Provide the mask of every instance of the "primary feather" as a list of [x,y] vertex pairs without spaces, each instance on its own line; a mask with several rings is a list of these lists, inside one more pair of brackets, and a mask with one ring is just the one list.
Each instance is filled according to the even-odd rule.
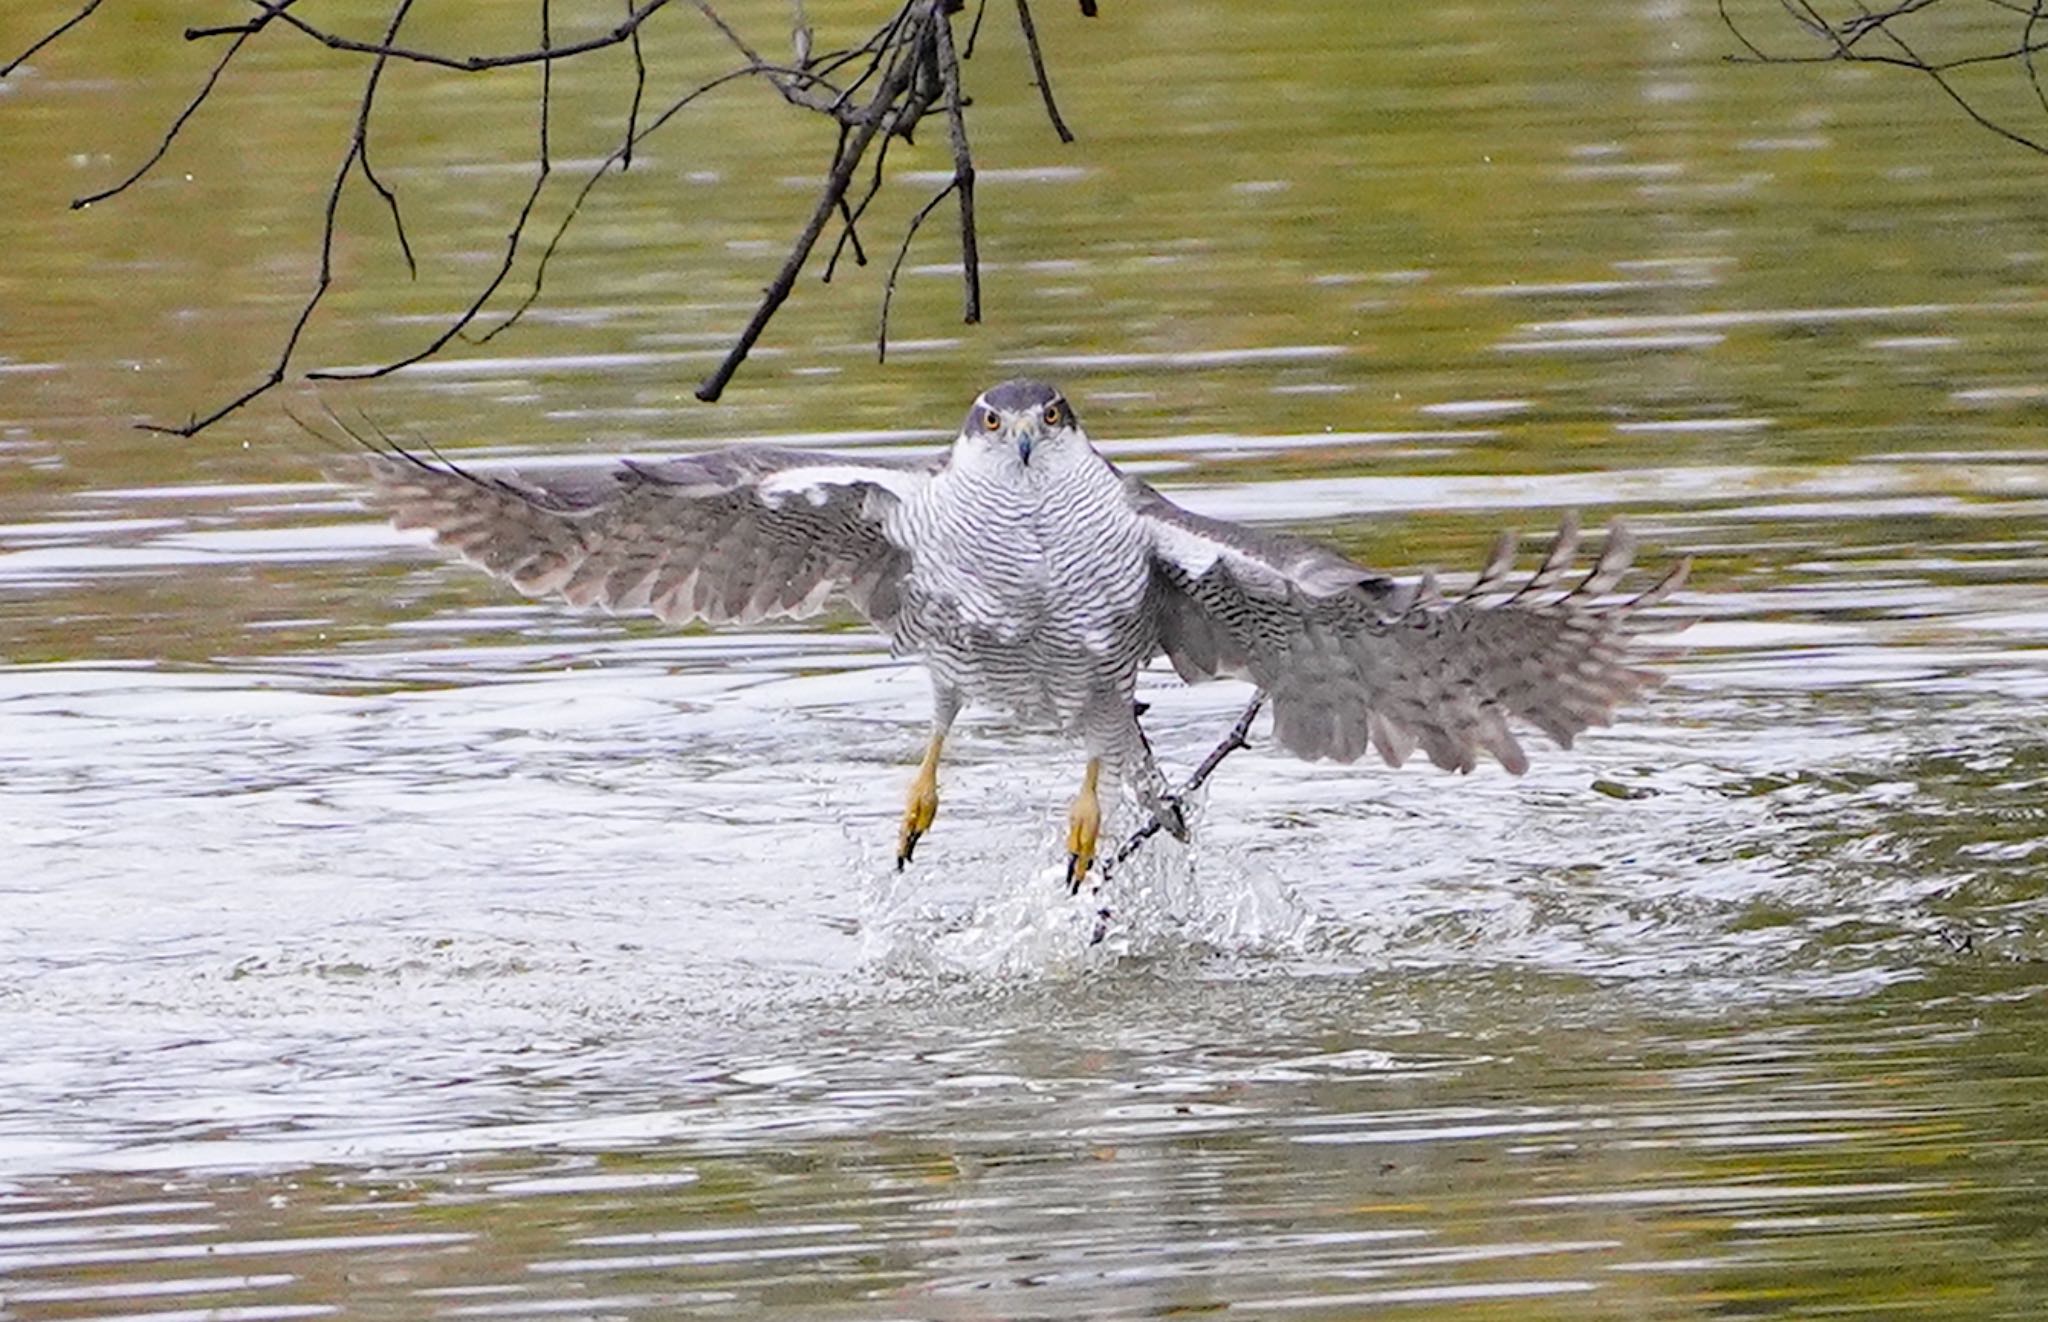
[[886,630],[893,618],[896,586],[906,565],[905,552],[881,533],[886,508],[929,476],[930,462],[860,461],[782,448],[733,448],[657,463],[632,462],[507,475],[484,474],[392,446],[366,456],[372,496],[400,528],[429,528],[437,542],[526,593],[619,612],[646,610],[668,623],[740,623],[814,615],[840,597]]
[[1427,577],[1407,589],[1304,539],[1251,531],[1187,511],[1135,481],[1133,501],[1162,530],[1155,564],[1162,649],[1186,680],[1239,674],[1269,691],[1278,742],[1300,757],[1355,761],[1370,746],[1397,767],[1419,746],[1440,767],[1470,772],[1482,750],[1517,775],[1529,765],[1508,718],[1524,719],[1564,748],[1586,727],[1609,723],[1617,706],[1660,681],[1660,676],[1625,662],[1629,637],[1643,628],[1637,612],[1671,595],[1682,583],[1689,564],[1681,560],[1647,591],[1627,601],[1602,607],[1600,601],[1633,562],[1634,538],[1617,522],[1603,552],[1582,583],[1553,600],[1538,599],[1568,571],[1579,534],[1569,519],[1532,577],[1502,602],[1484,601],[1511,573],[1514,540],[1505,537],[1468,593],[1447,601]]

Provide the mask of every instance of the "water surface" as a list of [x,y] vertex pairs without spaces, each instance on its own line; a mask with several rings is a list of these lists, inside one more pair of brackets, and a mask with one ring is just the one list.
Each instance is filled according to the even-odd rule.
[[[1735,70],[1711,8],[1605,2],[1562,13],[1301,1],[1260,7],[1042,7],[1074,147],[1044,129],[1013,35],[993,25],[971,70],[983,180],[988,324],[961,328],[948,226],[929,225],[902,277],[890,362],[872,362],[875,270],[801,289],[720,408],[690,399],[808,208],[803,171],[827,146],[757,96],[716,102],[597,195],[528,326],[370,387],[293,388],[187,443],[129,428],[208,406],[259,377],[310,276],[311,213],[353,97],[306,42],[260,41],[152,181],[117,203],[63,210],[134,161],[201,69],[153,11],[113,7],[0,90],[0,1318],[1149,1317],[1201,1312],[1348,1317],[2034,1316],[2046,1291],[2047,960],[2048,444],[2043,443],[2041,165],[1977,135],[1922,89],[1857,73]],[[736,437],[888,452],[940,443],[978,388],[1018,370],[1056,376],[1107,451],[1206,512],[1314,533],[1388,569],[1475,567],[1498,529],[1627,516],[1654,558],[1694,555],[1693,629],[1659,648],[1672,682],[1622,725],[1509,777],[1301,766],[1255,743],[1211,783],[1191,852],[1162,846],[1114,885],[1108,936],[1057,884],[1074,749],[982,714],[949,744],[943,815],[910,872],[889,868],[899,798],[923,734],[925,680],[845,621],[711,635],[527,604],[364,515],[278,404],[371,419],[482,464],[674,453]],[[409,283],[376,210],[352,196],[337,294],[308,334],[306,364],[368,363],[409,349],[467,298],[520,191],[530,78],[466,83],[467,133],[407,136],[446,87],[398,75],[382,153],[427,261]],[[1244,692],[1148,681],[1161,757],[1187,767],[1230,725]],[[617,74],[563,75],[560,152],[601,154],[621,112]],[[939,138],[907,148],[881,236],[943,179]],[[4,50],[66,11],[38,2],[0,14]],[[680,84],[697,38],[683,15],[654,45]],[[492,16],[458,39],[510,47],[524,20]],[[772,37],[781,5],[728,7]]]

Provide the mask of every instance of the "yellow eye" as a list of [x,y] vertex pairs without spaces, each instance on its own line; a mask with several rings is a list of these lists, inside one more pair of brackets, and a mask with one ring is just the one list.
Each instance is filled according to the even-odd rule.
[[1045,422],[1049,425],[1058,426],[1062,419],[1062,410],[1058,404],[1054,404],[1047,407],[1044,416]]
[[986,430],[993,432],[1000,429],[1000,422],[997,416],[991,411],[984,411],[983,418],[983,424]]

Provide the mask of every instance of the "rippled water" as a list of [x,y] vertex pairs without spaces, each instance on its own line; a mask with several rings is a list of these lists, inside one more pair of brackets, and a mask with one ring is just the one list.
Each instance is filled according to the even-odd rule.
[[[1058,882],[1074,750],[984,714],[949,744],[944,812],[907,874],[890,870],[894,823],[927,710],[923,676],[841,626],[685,635],[523,602],[373,521],[319,475],[326,453],[268,403],[190,443],[144,437],[126,424],[205,406],[259,375],[308,270],[304,210],[350,102],[306,48],[260,44],[154,185],[72,217],[63,200],[117,172],[192,85],[148,12],[116,12],[0,89],[0,1136],[0,1319],[776,1315],[842,1318],[1367,1314],[1461,1317],[2038,1316],[2048,1289],[2048,843],[2048,464],[2038,163],[1978,137],[1921,89],[1848,74],[1729,69],[1712,9],[1599,2],[1574,15],[1303,1],[1041,14],[1077,146],[1051,141],[1008,37],[977,56],[990,321],[961,329],[945,227],[929,227],[905,273],[890,364],[870,361],[875,273],[801,290],[719,410],[687,398],[779,258],[806,194],[752,186],[750,151],[824,148],[738,99],[609,193],[526,330],[369,387],[290,392],[492,463],[671,453],[736,436],[875,451],[938,443],[979,385],[1018,369],[1056,374],[1107,451],[1205,512],[1315,532],[1387,568],[1473,568],[1498,528],[1627,515],[1653,557],[1696,556],[1690,632],[1659,643],[1672,682],[1621,726],[1510,778],[1299,765],[1254,744],[1211,782],[1192,851],[1162,845],[1114,883],[1107,939]],[[469,291],[524,139],[520,83],[467,92],[488,133],[385,145],[429,261],[408,285],[365,209],[307,362],[365,363],[402,350]],[[1149,721],[1169,765],[1197,761],[1246,696],[1156,674]],[[606,81],[565,85],[564,153],[601,143],[619,107]],[[906,149],[897,224],[945,158],[930,142]],[[65,12],[40,0],[0,15],[1,51]]]

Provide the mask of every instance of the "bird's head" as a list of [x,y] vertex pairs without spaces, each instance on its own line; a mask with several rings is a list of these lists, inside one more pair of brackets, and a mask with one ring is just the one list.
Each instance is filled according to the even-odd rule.
[[1087,439],[1065,397],[1052,385],[1029,379],[1015,379],[989,388],[978,398],[967,414],[956,448],[980,465],[1013,471],[1018,475],[1049,469],[1089,450]]

